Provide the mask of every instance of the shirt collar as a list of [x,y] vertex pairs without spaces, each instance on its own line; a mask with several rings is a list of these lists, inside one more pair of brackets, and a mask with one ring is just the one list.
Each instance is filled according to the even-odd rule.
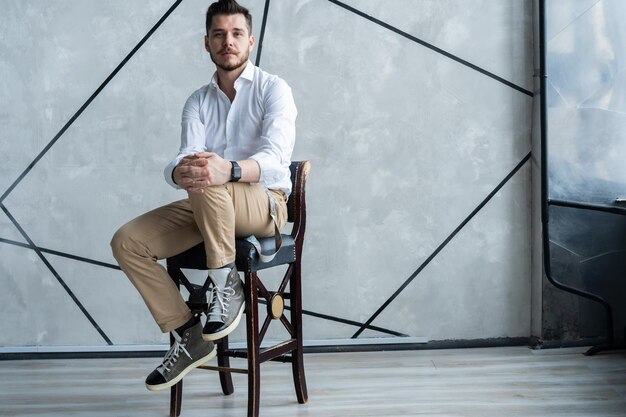
[[[254,66],[248,59],[246,66],[244,70],[235,83],[238,84],[239,80],[244,79],[249,81],[253,81],[254,77]],[[218,88],[217,75],[217,70],[213,75],[210,82],[210,86],[213,88]]]
[[246,65],[246,67],[242,73],[239,78],[241,79],[241,78],[245,79],[249,81],[253,81],[254,75],[254,66],[249,60]]

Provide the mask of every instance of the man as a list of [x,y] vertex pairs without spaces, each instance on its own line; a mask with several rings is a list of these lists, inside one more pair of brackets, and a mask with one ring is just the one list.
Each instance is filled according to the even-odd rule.
[[[174,187],[186,190],[187,198],[153,210],[129,222],[117,231],[111,242],[113,253],[121,268],[140,293],[161,330],[172,334],[175,341],[159,366],[146,378],[146,387],[151,390],[160,390],[172,386],[191,370],[216,356],[216,349],[213,343],[233,331],[239,323],[244,307],[243,285],[235,267],[235,238],[253,235],[265,237],[274,235],[275,227],[282,228],[287,220],[286,200],[291,190],[289,166],[295,139],[295,121],[297,113],[290,89],[284,81],[255,67],[248,59],[256,40],[251,35],[251,17],[248,10],[233,0],[220,0],[210,5],[206,15],[205,47],[216,67],[211,82],[194,92],[186,102],[182,114],[181,144],[179,154],[165,169],[165,180]],[[180,253],[204,241],[209,277],[211,281],[209,314],[203,327],[200,317],[193,317],[166,270],[157,261]]]

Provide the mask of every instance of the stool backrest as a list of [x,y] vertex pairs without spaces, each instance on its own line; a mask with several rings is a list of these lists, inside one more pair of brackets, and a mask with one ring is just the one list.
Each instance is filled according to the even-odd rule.
[[290,166],[292,186],[292,191],[287,203],[288,213],[288,222],[294,223],[291,234],[294,239],[302,239],[303,237],[306,225],[306,204],[305,193],[307,177],[311,168],[311,163],[308,161],[292,161]]

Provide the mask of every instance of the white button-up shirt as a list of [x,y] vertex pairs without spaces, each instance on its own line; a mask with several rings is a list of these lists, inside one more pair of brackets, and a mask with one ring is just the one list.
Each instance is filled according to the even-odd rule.
[[258,162],[260,169],[260,183],[270,189],[280,190],[289,195],[291,191],[290,173],[289,168],[295,140],[295,123],[297,112],[290,88],[285,81],[278,77],[265,72],[249,62],[240,77],[235,81],[236,96],[232,103],[219,87],[215,73],[210,83],[195,91],[186,101],[182,114],[181,146],[177,157],[168,164],[164,172],[165,180],[175,188],[180,188],[172,179],[173,170],[184,156],[194,153],[205,151],[214,152],[228,160],[254,159]]

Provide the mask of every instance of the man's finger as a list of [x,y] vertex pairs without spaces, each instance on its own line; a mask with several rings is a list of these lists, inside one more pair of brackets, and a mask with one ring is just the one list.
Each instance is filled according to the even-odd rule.
[[208,164],[208,163],[207,159],[203,158],[198,158],[190,163],[190,165],[192,165],[198,167],[204,166]]
[[216,155],[214,152],[201,152],[193,154],[198,158],[208,158],[212,157]]
[[188,186],[187,185],[186,190],[193,193],[202,192],[202,191],[205,187],[209,185],[209,181],[202,179],[195,179],[191,180],[190,178]]
[[179,172],[181,176],[186,177],[200,177],[203,175],[202,170],[202,168],[194,165],[195,164],[192,164],[188,165],[183,165],[178,167]]
[[181,176],[185,176],[191,171],[192,167],[188,165],[179,165],[177,169]]
[[181,163],[188,163],[197,159],[198,158],[194,155],[196,154],[190,154],[192,155],[187,155],[182,158],[180,162]]
[[180,174],[181,178],[180,185],[183,187],[190,185],[192,182],[198,178],[198,175],[196,175],[192,172],[191,171],[187,172],[182,172],[182,167],[181,170]]
[[191,187],[198,188],[206,187],[206,186],[210,185],[208,179],[206,179],[200,176],[192,176],[188,175],[182,177],[180,184],[183,188]]

